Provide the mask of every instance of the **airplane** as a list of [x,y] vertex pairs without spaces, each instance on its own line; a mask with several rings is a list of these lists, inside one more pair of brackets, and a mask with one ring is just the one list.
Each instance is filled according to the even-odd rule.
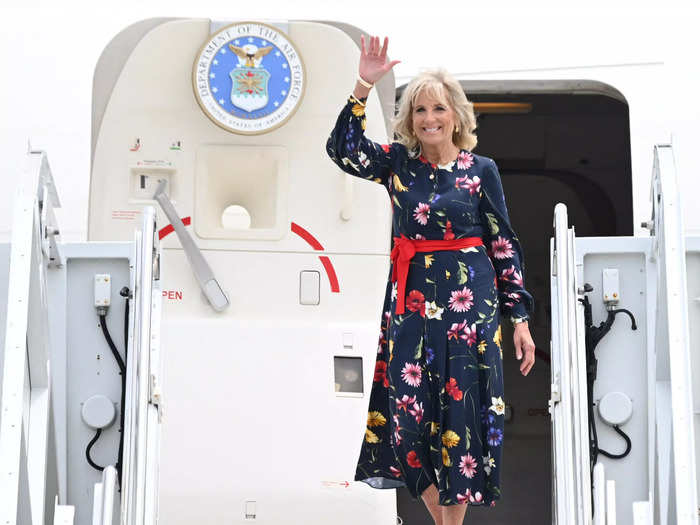
[[[29,148],[14,206],[11,242],[0,244],[0,294],[8,298],[0,316],[0,524],[120,524],[165,523],[367,524],[432,523],[424,507],[404,490],[377,490],[353,479],[374,375],[381,305],[389,264],[392,213],[384,187],[343,173],[329,161],[323,145],[355,81],[357,61],[362,30],[341,21],[227,21],[165,18],[138,21],[115,36],[100,56],[94,76],[87,242],[63,242],[55,213],[61,204],[46,152]],[[525,249],[525,282],[537,301],[530,325],[537,347],[537,362],[529,377],[519,377],[517,360],[505,359],[506,417],[502,502],[491,509],[469,504],[467,523],[639,524],[697,524],[696,386],[692,380],[699,365],[690,341],[697,340],[700,250],[693,204],[694,178],[678,166],[663,105],[644,79],[664,73],[656,62],[518,72],[493,70],[456,75],[478,116],[478,153],[494,159],[500,170],[512,222]],[[367,99],[367,136],[384,143],[391,141],[391,118],[405,85],[388,73]],[[509,328],[504,324],[504,354],[511,355]]]

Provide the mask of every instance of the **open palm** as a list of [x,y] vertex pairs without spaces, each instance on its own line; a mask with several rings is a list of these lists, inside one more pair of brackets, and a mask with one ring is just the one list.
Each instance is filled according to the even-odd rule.
[[380,48],[379,37],[370,37],[369,46],[366,47],[364,34],[361,37],[361,54],[359,66],[359,74],[361,78],[367,82],[375,83],[387,72],[393,68],[393,66],[401,61],[396,60],[387,62],[388,37],[385,37],[383,46]]

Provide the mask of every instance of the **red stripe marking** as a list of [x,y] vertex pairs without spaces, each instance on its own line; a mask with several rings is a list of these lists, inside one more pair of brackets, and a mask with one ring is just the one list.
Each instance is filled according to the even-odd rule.
[[327,256],[318,256],[323,265],[325,269],[329,279],[331,287],[331,291],[334,293],[339,293],[339,285],[336,273],[332,264],[330,260]]
[[310,233],[305,229],[292,221],[291,226],[291,231],[295,233],[301,237],[310,245],[316,250],[322,250],[324,249],[320,242]]
[[[328,256],[318,256],[323,265],[328,277],[330,284],[332,293],[340,293],[338,279],[332,263]],[[324,249],[320,242],[309,232],[298,224],[291,222],[291,231],[303,238],[314,250],[322,250]]]
[[[159,240],[163,239],[166,236],[174,232],[174,228],[171,223],[159,230]],[[189,226],[191,223],[191,217],[183,217],[182,222],[185,226]]]

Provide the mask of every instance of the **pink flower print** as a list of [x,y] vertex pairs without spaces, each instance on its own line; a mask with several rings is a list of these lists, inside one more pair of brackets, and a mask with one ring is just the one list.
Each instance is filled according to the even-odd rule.
[[480,179],[477,175],[471,179],[467,176],[455,178],[455,187],[468,190],[470,195],[474,195],[480,191]]
[[475,344],[477,339],[476,326],[475,322],[470,326],[464,326],[464,333],[461,337],[462,339],[466,339],[468,347]]
[[461,337],[459,332],[466,326],[466,321],[461,322],[463,323],[453,323],[448,331],[448,340],[453,338],[458,341],[460,337]]
[[477,463],[475,459],[468,453],[467,455],[461,457],[461,460],[459,466],[460,472],[468,478],[473,478],[476,472]]
[[401,400],[396,399],[396,408],[397,412],[402,409],[406,412],[409,405],[416,403],[416,395],[409,397],[408,395],[404,394]]
[[402,379],[408,384],[415,387],[419,386],[421,382],[421,369],[418,364],[410,363],[406,363],[402,371]]
[[409,409],[409,413],[415,417],[416,421],[416,423],[420,423],[422,419],[424,411],[423,408],[423,404],[422,401],[419,405],[419,403],[414,403],[412,409]]
[[426,238],[422,235],[418,233],[414,235],[416,240],[422,240]]
[[508,239],[499,236],[497,239],[491,242],[491,249],[494,258],[499,259],[505,259],[513,257],[514,252],[512,248],[512,245]]
[[472,154],[468,152],[460,152],[457,158],[457,165],[458,169],[469,169],[474,163]]
[[402,439],[401,432],[402,428],[399,424],[399,419],[398,414],[394,414],[393,416],[394,424],[394,441],[395,445],[399,445],[401,443]]
[[478,491],[474,493],[474,495],[470,498],[470,502],[475,503],[479,503],[481,502],[483,498],[482,494]]
[[419,203],[414,212],[414,219],[420,224],[424,226],[428,224],[427,223],[430,211],[430,206],[426,203]]
[[400,470],[392,466],[389,469],[391,473],[394,477],[399,478],[401,477],[401,473]]
[[511,265],[511,267],[507,269],[502,270],[501,276],[501,280],[513,283],[521,287],[523,286],[523,282],[521,274],[515,269],[515,266]]
[[451,292],[451,297],[448,302],[451,310],[455,312],[465,312],[469,310],[473,304],[473,292],[465,286],[462,290],[455,290]]
[[466,494],[459,494],[459,492],[456,496],[459,505],[460,504],[464,504],[470,501],[470,498],[473,499],[470,489],[467,489],[465,493]]

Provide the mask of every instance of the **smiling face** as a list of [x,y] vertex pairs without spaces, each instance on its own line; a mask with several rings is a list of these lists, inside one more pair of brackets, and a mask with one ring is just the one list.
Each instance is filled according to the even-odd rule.
[[419,142],[424,145],[443,147],[453,144],[452,138],[456,123],[456,117],[454,112],[447,102],[443,91],[423,89],[416,98],[412,110],[412,124],[413,130]]

